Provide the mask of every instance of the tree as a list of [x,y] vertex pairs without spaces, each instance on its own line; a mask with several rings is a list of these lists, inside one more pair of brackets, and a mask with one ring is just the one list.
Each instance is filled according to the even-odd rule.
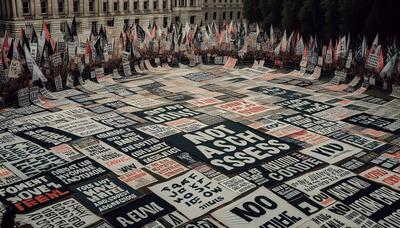
[[320,6],[320,1],[318,0],[304,0],[303,6],[301,8],[299,16],[300,21],[301,25],[301,31],[302,35],[308,36],[313,35],[321,35],[324,22],[323,12]]
[[282,12],[282,28],[287,30],[288,32],[291,31],[298,30],[300,27],[299,13],[301,8],[303,4],[303,0],[299,0],[295,1],[291,0],[285,0],[283,1]]
[[340,21],[339,12],[338,8],[339,8],[338,0],[323,0],[321,3],[321,7],[323,8],[324,12],[325,25],[324,28],[324,34],[327,39],[336,37],[339,33],[339,27]]
[[262,15],[260,10],[258,6],[259,6],[259,1],[261,0],[244,0],[243,4],[244,6],[244,15],[247,20],[251,23],[256,22],[260,22],[262,18]]

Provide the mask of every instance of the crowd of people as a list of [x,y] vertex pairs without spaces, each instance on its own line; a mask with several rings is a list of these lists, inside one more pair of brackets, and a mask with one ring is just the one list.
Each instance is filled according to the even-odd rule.
[[176,66],[181,63],[193,66],[200,63],[207,64],[215,64],[218,57],[225,56],[237,58],[239,65],[249,64],[256,60],[264,59],[266,65],[272,67],[295,69],[301,69],[305,72],[313,72],[316,66],[321,68],[323,73],[332,75],[335,70],[345,71],[349,74],[360,76],[361,78],[372,77],[378,80],[376,85],[390,92],[391,85],[399,83],[400,66],[396,39],[384,46],[379,44],[378,34],[372,44],[368,45],[365,37],[357,40],[349,36],[340,36],[335,39],[330,39],[326,45],[316,37],[304,38],[301,34],[292,32],[290,35],[273,28],[263,31],[256,25],[249,26],[241,22],[201,24],[187,24],[175,23],[165,28],[161,28],[155,23],[144,26],[138,24],[126,25],[119,31],[116,27],[101,26],[99,32],[95,29],[77,34],[75,17],[71,25],[67,25],[67,30],[62,39],[54,39],[44,22],[39,36],[34,29],[28,36],[22,27],[19,34],[5,34],[0,53],[0,100],[2,105],[13,105],[17,99],[19,90],[36,86],[52,91],[56,91],[56,80],[61,78],[63,88],[79,85],[82,80],[96,80],[94,74],[95,68],[103,68],[105,75],[117,72],[124,77],[129,77],[123,67],[128,61],[131,68],[130,74],[138,74],[137,69],[146,70],[142,60],[148,60],[155,65],[167,64],[171,66]]

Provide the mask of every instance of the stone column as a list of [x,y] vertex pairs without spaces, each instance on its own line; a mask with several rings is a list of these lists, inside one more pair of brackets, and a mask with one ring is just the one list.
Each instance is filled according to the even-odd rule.
[[128,0],[128,11],[129,13],[133,13],[134,12],[133,5],[133,1],[135,0]]
[[139,0],[139,11],[143,11],[144,9],[144,0]]
[[11,2],[12,16],[15,18],[19,17],[18,16],[17,11],[16,4],[15,0],[11,0]]
[[121,14],[125,14],[124,8],[124,4],[125,0],[119,0],[119,13]]
[[115,0],[108,0],[108,11],[109,13],[114,14],[114,11],[113,4]]

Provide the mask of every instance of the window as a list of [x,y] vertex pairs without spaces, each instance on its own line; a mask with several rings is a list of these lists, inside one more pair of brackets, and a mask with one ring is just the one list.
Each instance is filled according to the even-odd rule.
[[66,32],[66,23],[64,22],[60,22],[60,30],[62,33]]
[[124,19],[124,24],[127,28],[129,25],[129,19]]
[[48,13],[47,12],[47,0],[41,0],[40,5],[41,9],[41,13],[44,14]]
[[233,11],[230,11],[230,16],[229,17],[231,21],[233,18]]
[[180,17],[178,16],[175,17],[175,22],[180,22]]
[[79,12],[79,0],[74,0],[73,3],[73,10],[75,13]]
[[98,25],[97,21],[93,21],[92,24],[92,29],[96,31],[97,31],[97,23]]
[[240,11],[237,13],[237,19],[240,19],[241,16]]
[[163,3],[163,9],[166,9],[167,7],[167,1],[164,0]]
[[144,1],[143,6],[144,4],[143,8],[144,10],[148,10],[148,1],[146,1],[148,0]]
[[128,1],[124,1],[123,6],[124,7],[124,11],[128,11]]
[[153,2],[153,9],[156,10],[158,9],[158,1],[156,0],[154,1]]
[[108,20],[107,22],[107,26],[114,26],[114,20]]
[[94,0],[89,0],[89,12],[93,12],[94,10]]
[[29,0],[24,0],[22,1],[23,13],[25,15],[29,15],[30,13],[30,9]]
[[165,29],[168,25],[168,17],[164,17],[163,20],[163,26]]
[[114,12],[118,11],[119,6],[119,2],[118,1],[114,1],[113,6]]
[[226,12],[223,12],[223,20],[227,19],[226,18]]
[[194,6],[194,0],[190,0],[190,6]]
[[191,16],[190,19],[190,24],[194,24],[195,22],[195,16]]
[[33,30],[34,27],[32,23],[26,23],[25,26],[25,30],[26,34],[32,34]]
[[103,12],[108,12],[108,1],[107,0],[103,0]]
[[138,2],[136,0],[134,3],[134,10],[138,10]]
[[46,22],[48,30],[51,34],[51,24],[47,23]]
[[207,22],[208,18],[208,12],[205,12],[205,19]]
[[63,13],[64,11],[64,0],[58,0],[58,13]]
[[135,19],[135,24],[139,24],[140,20],[141,19]]
[[207,0],[203,0],[205,1],[203,2],[207,4]]
[[213,20],[216,20],[217,18],[217,12],[214,12],[213,15]]

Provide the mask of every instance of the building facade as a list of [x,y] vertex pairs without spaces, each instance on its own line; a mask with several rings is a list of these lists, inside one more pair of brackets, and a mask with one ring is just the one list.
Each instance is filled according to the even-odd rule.
[[29,35],[34,27],[37,32],[41,32],[42,22],[46,21],[53,36],[60,38],[66,29],[65,22],[71,23],[73,17],[76,17],[78,33],[89,30],[94,26],[99,29],[100,25],[110,26],[113,25],[118,28],[122,28],[124,24],[139,23],[143,25],[152,21],[156,21],[158,25],[166,26],[175,21],[194,23],[207,22],[215,21],[220,23],[224,20],[240,20],[242,16],[243,0],[0,0],[0,37],[3,37],[6,30],[10,34],[18,34],[21,28],[25,28]]

